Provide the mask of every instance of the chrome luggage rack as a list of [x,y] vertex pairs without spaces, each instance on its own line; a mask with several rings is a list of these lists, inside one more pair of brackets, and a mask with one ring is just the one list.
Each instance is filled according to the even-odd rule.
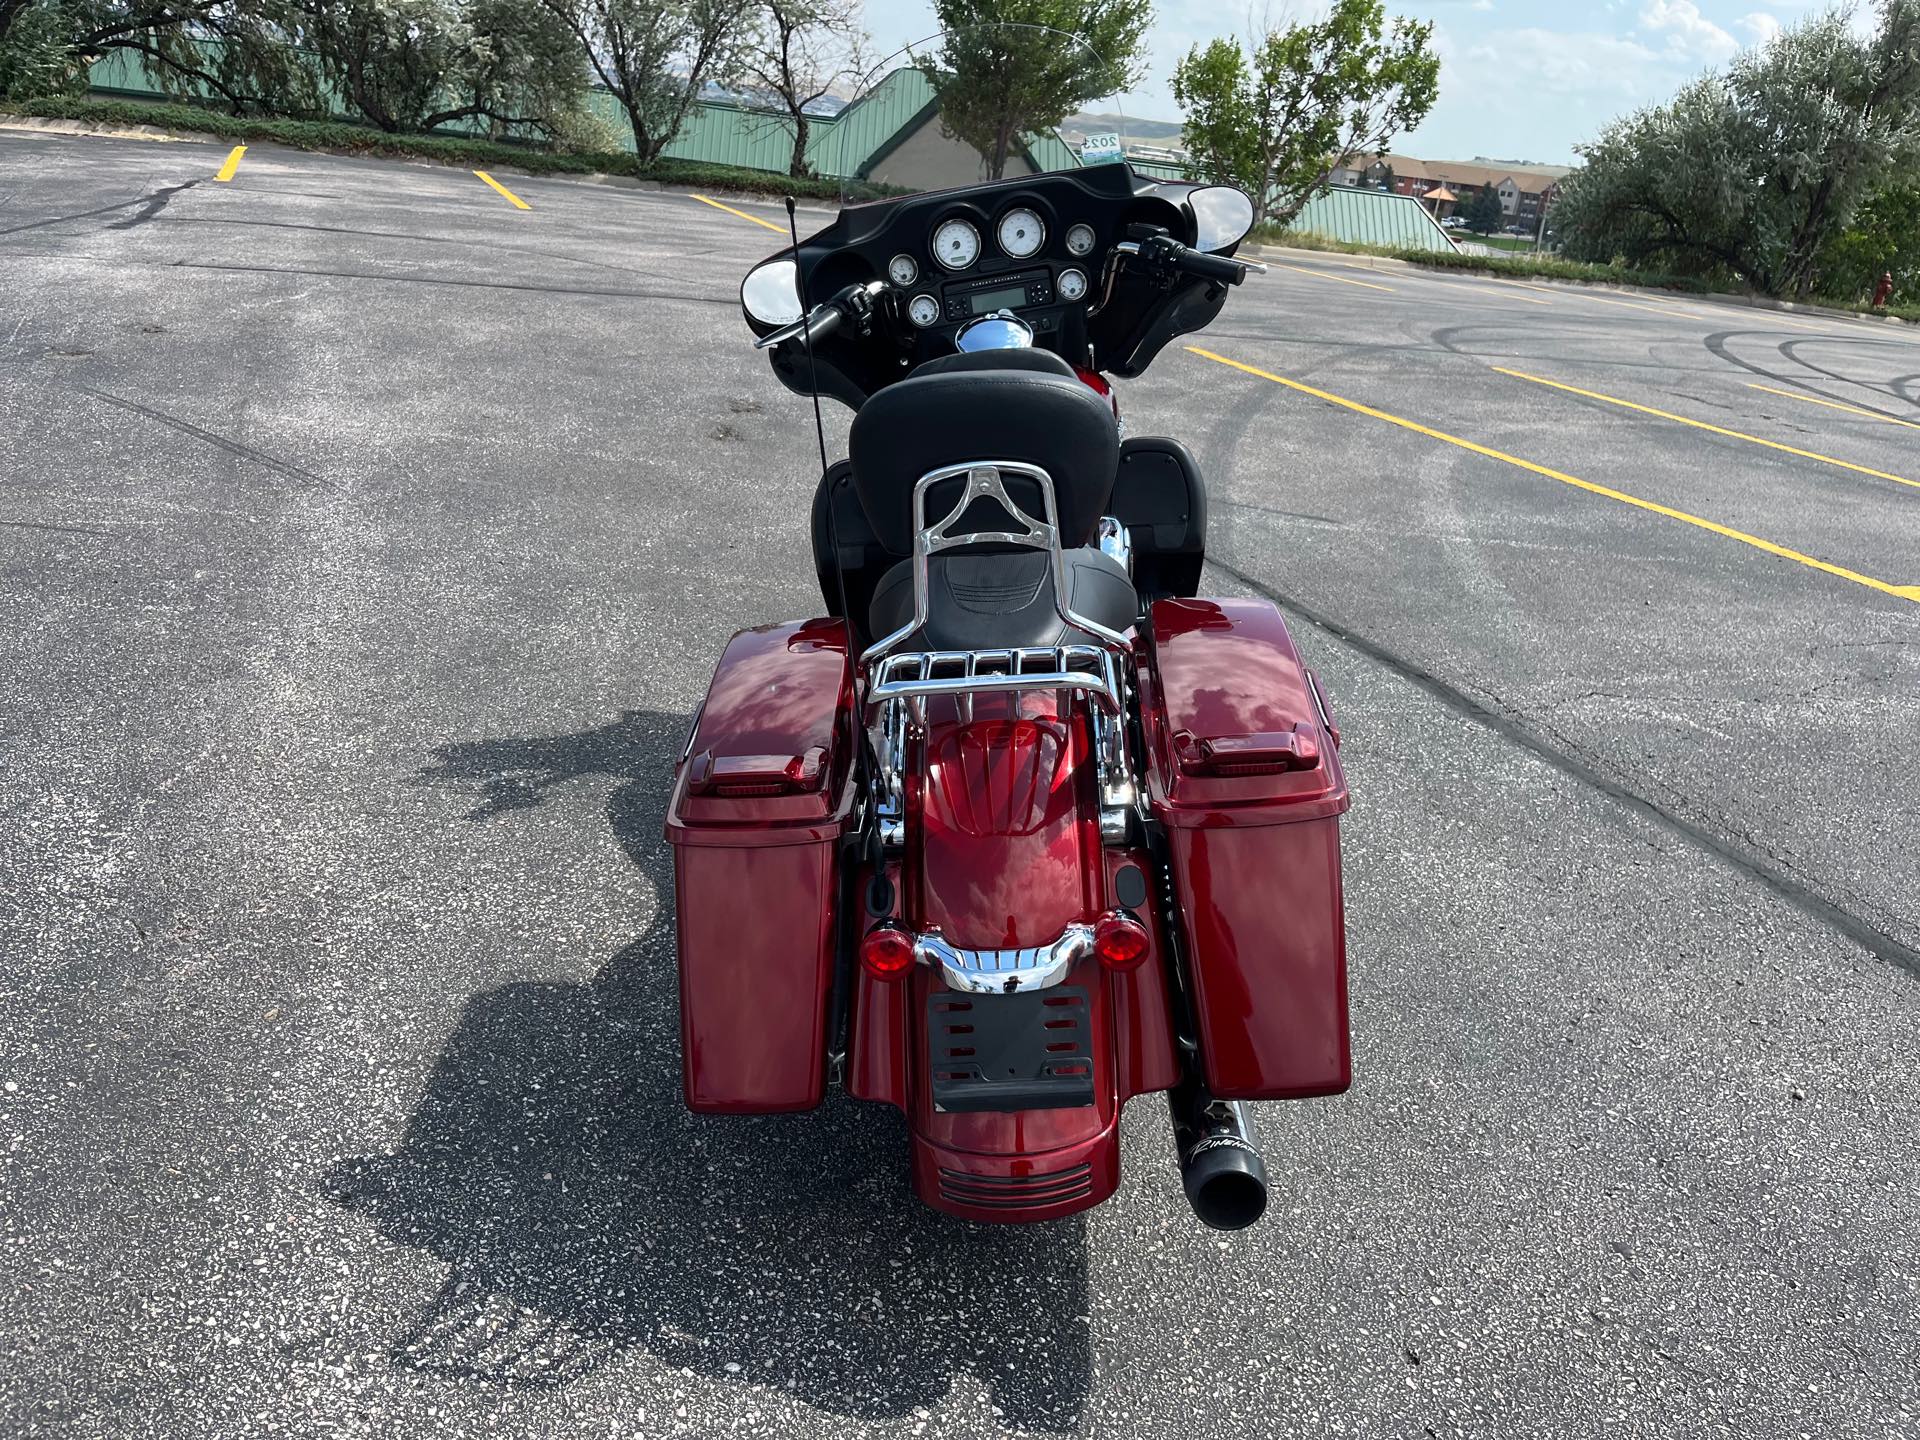
[[[904,777],[910,732],[924,731],[929,699],[954,699],[968,721],[978,695],[1042,692],[1085,695],[1090,702],[1100,774],[1102,836],[1112,844],[1124,840],[1137,795],[1125,745],[1126,661],[1132,652],[1126,637],[1070,609],[1064,551],[1059,533],[1054,485],[1045,469],[1021,462],[993,461],[948,466],[922,475],[914,489],[913,619],[867,648],[860,657],[868,678],[866,702],[879,772],[878,818],[883,845],[904,844]],[[1062,623],[1101,642],[960,651],[893,651],[926,623],[929,612],[929,557],[944,550],[980,543],[1044,550],[1050,555],[1054,608]],[[953,533],[962,516],[979,500],[996,503],[1018,529]],[[963,493],[941,521],[928,524],[926,500],[934,485],[964,477]],[[1037,521],[1008,495],[1003,476],[1013,474],[1032,481],[1040,494],[1045,516]],[[1101,546],[1125,562],[1125,529],[1103,520]]]
[[873,665],[867,703],[872,707],[904,699],[916,723],[925,723],[925,700],[938,697],[958,697],[967,717],[971,718],[971,700],[979,694],[1053,690],[1085,693],[1109,715],[1120,715],[1125,704],[1115,652],[1102,647],[1080,644],[971,651],[906,652],[882,658]]

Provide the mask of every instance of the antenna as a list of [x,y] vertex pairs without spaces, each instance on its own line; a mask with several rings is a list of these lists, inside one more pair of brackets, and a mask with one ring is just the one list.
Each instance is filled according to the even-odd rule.
[[[795,267],[796,288],[800,295],[803,318],[802,336],[809,370],[809,390],[811,394],[822,471],[824,476],[829,467],[821,415],[817,374],[811,336],[810,315],[804,299],[804,283],[801,277],[799,243],[797,234],[796,201],[792,194],[784,197]],[[839,558],[836,553],[835,563],[838,570]]]

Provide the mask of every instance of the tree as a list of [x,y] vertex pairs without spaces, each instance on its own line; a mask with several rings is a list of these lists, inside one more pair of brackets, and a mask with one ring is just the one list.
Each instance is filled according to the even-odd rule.
[[1388,23],[1381,0],[1335,0],[1326,18],[1270,31],[1248,57],[1236,40],[1220,39],[1191,50],[1175,69],[1171,88],[1186,112],[1183,141],[1203,178],[1239,186],[1254,199],[1257,223],[1286,224],[1356,153],[1384,151],[1394,136],[1418,124],[1431,108],[1438,94],[1439,60],[1430,48],[1433,25],[1397,17]]
[[1911,296],[1920,291],[1920,180],[1910,177],[1891,181],[1861,204],[1848,227],[1824,246],[1818,259],[1815,289],[1820,293],[1837,298],[1859,299],[1869,296],[1882,274],[1893,274],[1896,294]]
[[1086,103],[1127,90],[1143,78],[1145,35],[1152,17],[1151,0],[935,0],[936,17],[945,31],[941,52],[920,66],[939,97],[943,129],[980,151],[994,180],[1003,177],[1009,156],[1022,135],[1053,128]]
[[1467,209],[1466,220],[1468,230],[1484,235],[1490,235],[1501,229],[1505,222],[1505,212],[1496,188],[1490,184],[1481,188],[1474,196]]
[[808,107],[828,94],[836,83],[860,78],[866,40],[860,0],[763,0],[759,22],[744,46],[740,65],[745,77],[778,99],[794,126],[789,174],[798,177],[811,173],[806,157],[810,130]]
[[1397,177],[1391,165],[1382,162],[1379,180],[1379,187],[1384,191],[1392,194],[1395,190]]
[[753,0],[538,0],[542,7],[571,30],[601,82],[612,92],[627,114],[640,163],[652,164],[678,133],[706,82],[730,76],[736,67],[738,49],[754,8]]
[[1685,86],[1672,101],[1617,120],[1583,151],[1584,164],[1564,181],[1554,216],[1569,257],[1612,260],[1694,274],[1735,276],[1764,293],[1805,296],[1818,281],[1821,253],[1841,232],[1878,181],[1920,160],[1920,0],[1878,0],[1878,25],[1871,35],[1856,34],[1847,12],[1835,11],[1800,22],[1762,48],[1741,54],[1724,73],[1710,73]]

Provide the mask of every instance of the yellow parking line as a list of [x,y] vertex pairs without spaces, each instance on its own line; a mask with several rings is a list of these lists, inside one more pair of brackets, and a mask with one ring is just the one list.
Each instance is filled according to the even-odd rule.
[[1875,411],[1834,401],[1749,382],[1749,387],[1759,391],[1833,409],[1906,428],[1920,430],[1920,424],[1884,415]]
[[485,172],[476,170],[472,173],[510,202],[513,206],[524,211],[533,208]]
[[1393,288],[1368,281],[1362,281],[1326,274],[1325,272],[1281,262],[1267,262],[1278,268],[1289,270],[1336,283],[1340,283],[1392,293]]
[[1919,482],[1833,457],[1768,440],[1629,401],[1518,371],[1496,366],[1492,368],[1498,373],[1671,421],[1687,426],[1833,466],[1920,490]]
[[787,233],[784,228],[765,219],[721,203],[703,195],[693,194],[691,198],[735,216],[783,235]]
[[245,145],[238,145],[232,149],[215,177],[218,182],[230,182],[234,177],[247,148]]
[[1560,472],[1305,385],[1200,348],[1188,346],[1189,352],[1332,404],[1606,498],[1697,527],[1774,555],[1898,598],[1920,604],[1920,585],[1898,586],[1816,558],[1732,528]]

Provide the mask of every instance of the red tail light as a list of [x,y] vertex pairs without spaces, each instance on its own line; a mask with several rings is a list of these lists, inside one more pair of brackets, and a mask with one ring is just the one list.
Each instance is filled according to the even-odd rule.
[[1104,915],[1095,927],[1094,951],[1101,963],[1113,970],[1129,970],[1139,965],[1150,948],[1150,936],[1145,926],[1137,919],[1121,910]]
[[915,961],[915,947],[912,937],[896,924],[884,922],[871,929],[863,938],[860,949],[860,962],[869,975],[880,980],[894,980],[905,974]]

